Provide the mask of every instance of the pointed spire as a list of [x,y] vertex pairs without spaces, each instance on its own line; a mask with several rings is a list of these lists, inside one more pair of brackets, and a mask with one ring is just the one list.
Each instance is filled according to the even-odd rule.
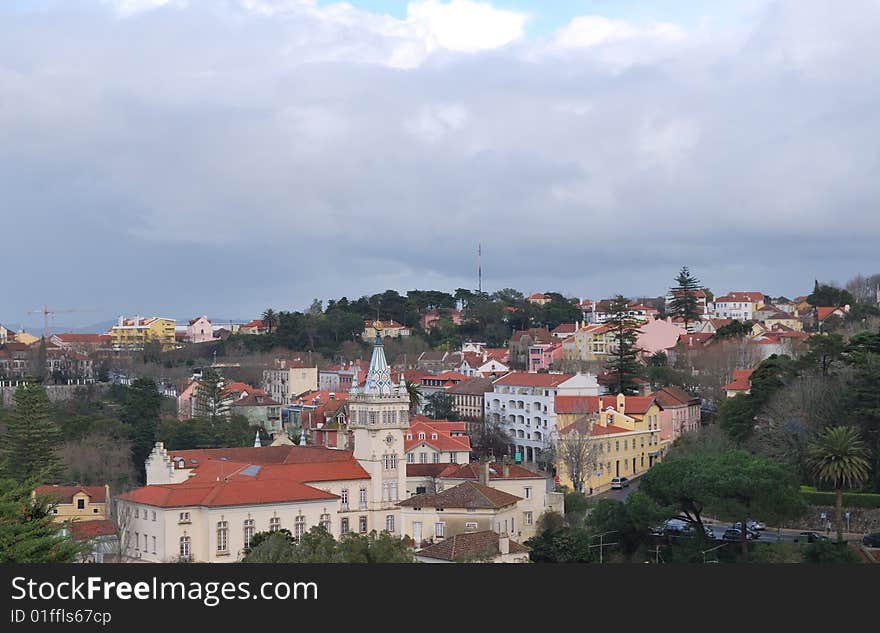
[[260,437],[259,428],[256,432],[254,444],[254,448],[260,448],[261,446],[261,441]]
[[377,321],[373,324],[377,332],[370,364],[365,380],[365,384],[363,393],[368,395],[391,396],[392,392],[393,380],[390,369],[387,363],[382,342],[382,326],[381,322]]
[[306,434],[305,429],[302,429],[299,444],[299,446],[305,446],[307,445],[306,438]]

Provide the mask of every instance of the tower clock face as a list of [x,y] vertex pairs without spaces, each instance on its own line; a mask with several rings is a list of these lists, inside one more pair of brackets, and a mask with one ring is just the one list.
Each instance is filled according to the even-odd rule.
[[394,442],[394,438],[392,434],[388,434],[385,439],[386,444],[390,446]]

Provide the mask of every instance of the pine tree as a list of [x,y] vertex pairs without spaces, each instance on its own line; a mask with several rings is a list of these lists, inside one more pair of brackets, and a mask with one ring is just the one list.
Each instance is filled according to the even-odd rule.
[[40,385],[30,383],[18,387],[14,396],[14,407],[7,416],[7,428],[3,438],[4,468],[6,475],[19,481],[32,478],[45,483],[56,483],[64,472],[56,450],[61,440],[60,428],[50,419],[49,401],[46,389]]
[[605,367],[615,381],[615,393],[623,393],[627,395],[633,395],[637,393],[635,378],[639,376],[641,367],[637,359],[638,350],[636,345],[639,323],[629,315],[629,302],[624,296],[618,295],[612,300],[608,311],[609,315],[605,322],[614,338],[614,345],[611,358]]
[[681,317],[684,321],[686,330],[689,323],[700,319],[700,313],[696,291],[700,289],[700,283],[696,278],[691,275],[687,266],[683,266],[679,274],[676,278],[676,286],[671,288],[672,298],[669,312],[674,317]]
[[195,395],[197,415],[207,417],[214,421],[220,418],[224,418],[228,416],[229,410],[228,404],[224,402],[223,392],[224,390],[224,380],[218,373],[212,370],[207,370],[204,374],[197,387]]
[[60,526],[52,522],[52,502],[39,496],[31,497],[36,483],[32,480],[20,482],[10,478],[0,480],[0,564],[11,563],[31,564],[36,563],[59,563],[72,562],[83,549],[83,545],[77,544],[61,532]]
[[161,406],[161,396],[154,381],[148,378],[141,378],[134,381],[128,390],[121,414],[121,421],[129,426],[132,440],[132,456],[135,466],[142,479],[144,475],[144,462],[152,450],[155,442],[159,423]]

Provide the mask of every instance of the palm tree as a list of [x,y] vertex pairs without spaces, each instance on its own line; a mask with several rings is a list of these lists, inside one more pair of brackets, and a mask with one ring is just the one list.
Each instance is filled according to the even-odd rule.
[[422,401],[422,395],[418,390],[418,385],[408,380],[405,380],[405,385],[410,404],[410,413],[415,414],[421,405]]
[[830,483],[834,486],[836,497],[837,542],[843,542],[842,513],[842,503],[843,487],[857,487],[867,480],[870,470],[869,451],[860,437],[858,430],[853,427],[839,426],[828,427],[814,439],[807,449],[807,463],[810,471],[818,480]]
[[269,308],[263,312],[262,317],[263,324],[267,328],[267,332],[271,334],[277,325],[278,321],[277,315],[273,309]]

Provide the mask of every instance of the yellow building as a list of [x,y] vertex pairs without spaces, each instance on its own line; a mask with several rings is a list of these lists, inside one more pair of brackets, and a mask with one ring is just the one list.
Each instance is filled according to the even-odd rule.
[[801,320],[793,315],[780,311],[764,319],[764,323],[767,329],[771,330],[776,326],[783,326],[791,329],[795,331],[803,331],[803,325]]
[[[596,492],[609,488],[613,477],[625,477],[632,479],[644,473],[660,458],[666,447],[660,441],[660,409],[653,396],[626,396],[619,394],[615,396],[599,397],[598,413],[582,415],[579,419],[560,429],[558,443],[573,442],[586,440],[590,447],[589,453],[591,465],[584,479],[584,492]],[[557,474],[562,485],[575,489],[563,460],[560,456],[565,452],[561,446],[557,452]]]
[[176,323],[174,319],[155,317],[143,317],[137,316],[132,319],[127,319],[120,317],[117,325],[111,328],[110,332],[113,349],[142,349],[147,342],[156,341],[160,343],[163,350],[173,349],[175,345],[175,329]]
[[364,329],[361,336],[364,341],[371,342],[375,340],[377,333],[380,333],[382,337],[398,338],[411,335],[411,329],[404,325],[393,320],[377,321],[368,321],[364,321]]
[[615,348],[615,340],[611,326],[603,324],[581,326],[572,336],[565,339],[562,344],[563,361],[576,362],[590,362],[605,359],[607,355],[613,352]]
[[22,331],[23,332],[16,333],[13,338],[14,338],[15,342],[22,343],[28,346],[32,345],[41,339],[26,332]]
[[51,502],[57,504],[52,508],[53,520],[60,522],[68,520],[84,521],[103,520],[107,519],[107,503],[110,496],[109,491],[109,486],[71,486],[45,485],[37,488],[32,494],[47,497]]

